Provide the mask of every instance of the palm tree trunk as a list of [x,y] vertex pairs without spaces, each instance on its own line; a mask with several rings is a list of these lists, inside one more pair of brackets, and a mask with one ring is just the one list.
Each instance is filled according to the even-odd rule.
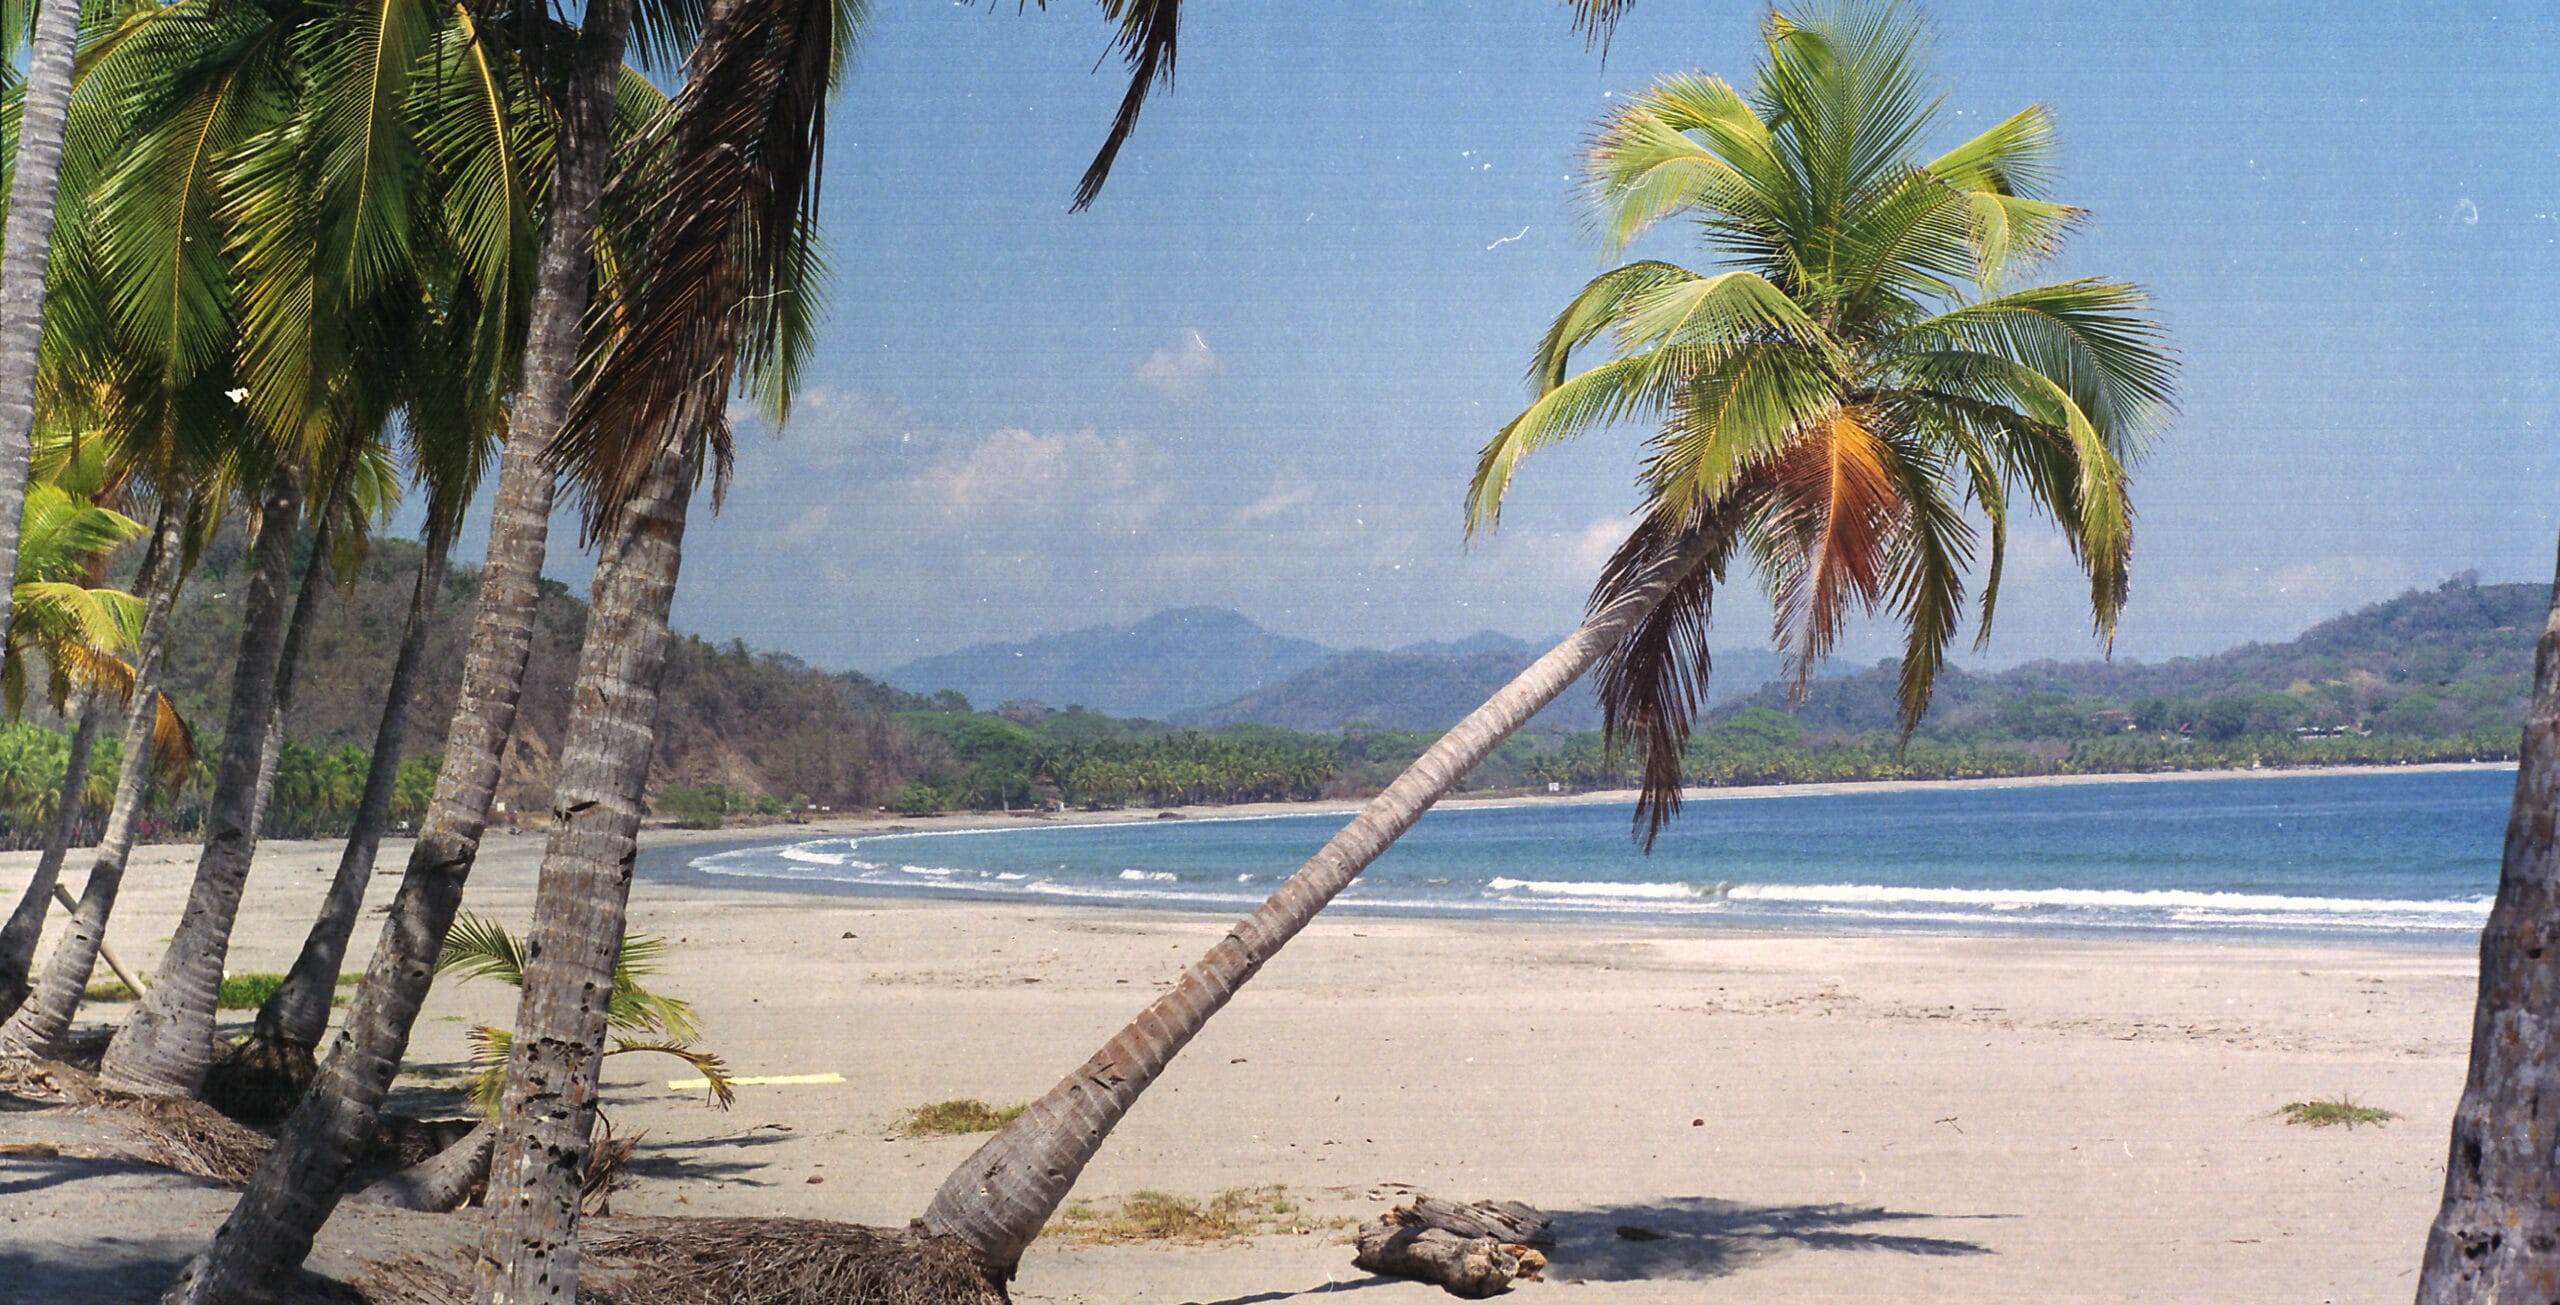
[[207,812],[204,844],[186,907],[148,993],[127,1017],[100,1064],[101,1081],[120,1090],[192,1098],[211,1062],[213,1032],[228,943],[254,850],[254,812],[258,765],[285,626],[285,591],[291,581],[294,544],[303,506],[302,476],[286,467],[271,473],[263,494],[250,571],[239,650],[225,722],[222,755]]
[[668,641],[667,619],[676,584],[692,477],[687,458],[666,453],[625,511],[599,564],[569,730],[563,739],[550,834],[526,947],[528,957],[489,1180],[489,1219],[479,1262],[478,1300],[487,1305],[574,1299],[578,1260],[575,1231],[607,1027],[607,1005],[621,945]]
[[[25,79],[5,232],[0,234],[0,578],[15,574],[34,414],[33,408],[52,232],[55,222],[60,166],[81,6],[68,3],[38,7]],[[10,610],[9,586],[0,583],[0,627],[5,627]]]
[[944,1181],[921,1221],[929,1233],[956,1236],[969,1243],[991,1274],[1005,1280],[1117,1123],[1178,1053],[1275,953],[1500,743],[1581,676],[1660,603],[1671,588],[1720,549],[1730,523],[1714,519],[1673,539],[1642,583],[1632,586],[1439,739],[1256,910],[1235,926],[1169,990],[1081,1066],[997,1133]]
[[78,724],[72,736],[56,810],[35,873],[6,925],[0,928],[0,1021],[14,1012],[28,994],[34,955],[70,844],[78,825],[90,758],[105,709],[95,688],[84,693]]
[[405,733],[437,600],[443,588],[452,532],[439,524],[432,526],[419,569],[356,817],[323,907],[285,981],[259,1010],[254,1040],[284,1043],[307,1057],[325,1031],[337,975],[359,915],[381,840],[387,828]]
[[505,747],[513,731],[531,646],[554,484],[542,457],[568,405],[593,270],[592,245],[609,158],[609,124],[631,13],[630,0],[589,0],[562,104],[548,219],[527,346],[525,377],[504,448],[489,528],[489,543],[455,715],[448,728],[440,775],[395,901],[331,1055],[206,1253],[184,1271],[169,1298],[193,1305],[247,1305],[291,1279],[341,1196],[347,1173],[367,1145],[434,975],[434,964],[459,905],[493,801]]
[[2454,1305],[2458,1302],[2544,1302],[2560,1299],[2560,1157],[2550,1143],[2560,1132],[2560,862],[2554,819],[2560,818],[2560,581],[2555,581],[2553,608],[2537,646],[2533,689],[2519,747],[2519,769],[2504,847],[2500,885],[2481,940],[2479,985],[2466,1085],[2453,1121],[2444,1200],[2428,1239],[2416,1298],[2420,1305]]
[[31,997],[0,1028],[0,1055],[55,1055],[75,1015],[103,944],[104,930],[117,895],[153,770],[153,742],[171,607],[183,577],[180,512],[164,500],[142,586],[147,596],[116,792],[82,896]]
[[373,1183],[353,1196],[359,1202],[415,1211],[441,1213],[461,1209],[474,1189],[485,1184],[496,1128],[485,1120],[448,1148]]
[[337,518],[347,508],[360,455],[360,444],[347,450],[314,517],[312,553],[302,575],[280,653],[261,744],[248,840],[254,850],[271,797],[285,731],[285,723],[296,693],[300,660],[316,617],[328,573],[328,557]]

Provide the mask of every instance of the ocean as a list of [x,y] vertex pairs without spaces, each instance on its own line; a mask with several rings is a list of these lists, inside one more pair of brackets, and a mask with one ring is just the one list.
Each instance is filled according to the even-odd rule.
[[[2342,772],[2225,779],[1735,795],[1688,803],[1648,856],[1629,838],[1629,806],[1536,801],[1431,812],[1329,909],[1357,913],[1636,919],[1692,927],[2122,934],[2127,931],[2468,942],[2477,936],[2494,892],[2513,778],[2512,769],[2417,773]],[[1126,822],[813,838],[683,854],[690,871],[744,884],[979,900],[1014,899],[1239,913],[1255,904],[1346,822],[1342,814],[1164,820],[1147,811]]]

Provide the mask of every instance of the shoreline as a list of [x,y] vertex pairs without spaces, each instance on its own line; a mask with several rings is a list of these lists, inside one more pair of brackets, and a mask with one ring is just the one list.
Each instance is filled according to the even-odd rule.
[[[1667,936],[1900,937],[1997,941],[2147,939],[2198,944],[2470,951],[2477,946],[2478,921],[2437,922],[2433,903],[2332,896],[2312,889],[2298,910],[2273,889],[2077,885],[2077,881],[1946,888],[1848,873],[1833,890],[1869,897],[1795,897],[1778,890],[1727,893],[1722,881],[1656,879],[1631,871],[1645,885],[1680,883],[1699,900],[1658,903],[1659,893],[1626,891],[1541,896],[1344,898],[1327,908],[1335,916],[1492,930],[1575,927],[1666,932]],[[1032,906],[1170,921],[1233,918],[1253,909],[1305,852],[1293,852],[1234,885],[1217,875],[1185,886],[993,883],[985,869],[954,879],[828,872],[823,866],[776,868],[755,854],[777,848],[888,836],[903,839],[1069,828],[1136,830],[1159,825],[1347,818],[1359,804],[1337,800],[1047,813],[960,813],[930,818],[877,815],[719,830],[662,830],[645,834],[638,870],[646,880],[685,889],[895,906]],[[2500,762],[2437,765],[1780,785],[1691,790],[1694,801],[2174,782],[2201,783],[2323,775],[2513,770]],[[1506,794],[1454,799],[1440,805],[1457,811],[1522,810],[1545,804],[1581,809],[1633,801],[1632,791],[1568,795]],[[749,854],[736,869],[705,863],[737,853]],[[2486,910],[2487,897],[2459,903]],[[2096,900],[2113,891],[2127,900]],[[913,850],[895,856],[934,858]]]
[[[1162,818],[1169,811],[1179,819],[1238,820],[1327,815],[1356,816],[1369,799],[1336,798],[1302,802],[1208,803],[1164,807],[1138,806],[1096,811],[948,812],[923,817],[883,813],[831,813],[804,820],[704,829],[645,824],[641,832],[641,848],[799,841],[843,835],[934,832],[1086,824],[1134,824]],[[2470,762],[2137,772],[1954,779],[1839,781],[1683,788],[1683,803],[1821,796],[2125,784],[2238,781],[2335,776],[2449,773],[2517,769],[2515,761]],[[1432,809],[1513,808],[1536,806],[1632,805],[1636,789],[1609,789],[1566,794],[1519,792],[1496,795],[1457,795],[1440,800]]]

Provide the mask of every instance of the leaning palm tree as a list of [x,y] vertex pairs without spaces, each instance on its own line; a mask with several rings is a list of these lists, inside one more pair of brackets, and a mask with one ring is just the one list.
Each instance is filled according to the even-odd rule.
[[713,0],[674,108],[651,150],[617,180],[615,199],[653,218],[639,225],[585,384],[553,457],[576,468],[588,494],[588,529],[603,538],[576,690],[581,705],[561,743],[554,821],[537,889],[527,966],[488,1181],[491,1211],[477,1278],[482,1301],[530,1300],[576,1288],[582,1166],[595,1120],[595,1083],[606,1045],[612,969],[624,932],[628,896],[689,502],[706,465],[726,473],[728,404],[735,388],[759,397],[779,422],[814,324],[815,215],[826,106],[868,13],[867,0]]
[[[508,275],[530,274],[531,316],[520,337],[524,364],[499,461],[488,547],[458,698],[433,799],[421,824],[401,887],[335,1049],[235,1210],[171,1292],[172,1299],[197,1302],[260,1300],[295,1271],[342,1194],[345,1175],[365,1147],[433,975],[433,964],[457,909],[486,823],[523,686],[555,484],[542,456],[566,409],[580,354],[617,108],[647,104],[649,87],[623,68],[624,51],[637,26],[643,49],[661,56],[690,44],[693,9],[682,3],[636,8],[630,0],[592,0],[573,35],[550,38],[567,47],[551,144],[552,166],[538,260],[515,259]],[[524,84],[526,63],[459,5],[456,20],[471,30],[453,65],[468,80],[491,86]],[[531,223],[502,217],[495,181],[484,171],[461,194],[478,198],[455,229],[490,252],[523,246]],[[519,147],[526,123],[514,113],[456,114],[439,119],[457,133]]]
[[139,602],[130,595],[86,583],[97,564],[144,532],[142,525],[54,484],[38,482],[26,491],[18,557],[18,592],[9,617],[5,653],[0,653],[0,695],[6,695],[12,717],[22,713],[28,655],[41,650],[51,669],[48,697],[56,711],[64,710],[76,689],[83,703],[59,781],[51,786],[54,800],[39,864],[0,934],[0,1020],[14,1013],[25,996],[40,931],[52,902],[71,829],[79,816],[94,738],[105,700],[130,689],[131,667],[122,660],[139,625]]
[[[2101,280],[2005,291],[2008,278],[2053,253],[2081,213],[2035,196],[2052,151],[2048,114],[2032,107],[1934,159],[1916,152],[1936,113],[1917,69],[1918,24],[1891,8],[1849,7],[1768,21],[1762,75],[1749,94],[1702,75],[1666,78],[1604,122],[1585,162],[1593,220],[1611,251],[1667,218],[1689,219],[1724,266],[1704,275],[1664,262],[1637,262],[1597,277],[1559,317],[1534,357],[1534,402],[1487,445],[1470,492],[1470,523],[1490,527],[1521,459],[1543,444],[1633,417],[1656,422],[1640,481],[1646,501],[1639,525],[1602,574],[1583,626],[1445,736],[1143,1014],[952,1173],[924,1217],[926,1228],[965,1239],[992,1273],[1007,1275],[1117,1122],[1167,1064],[1257,970],[1503,738],[1579,676],[1597,666],[1610,737],[1644,753],[1638,834],[1648,840],[1676,808],[1688,721],[1705,683],[1709,605],[1732,560],[1748,557],[1768,586],[1799,677],[1828,650],[1850,612],[1888,608],[1907,630],[1901,697],[1905,726],[1918,722],[1966,601],[1966,572],[1979,543],[1967,506],[1990,524],[1985,630],[2014,491],[2058,526],[2091,576],[2093,613],[2103,634],[2123,602],[2130,536],[2125,467],[2169,402],[2171,367],[2133,287]],[[1576,373],[1573,355],[1606,336],[1614,357]]]
[[[75,56],[79,44],[82,5],[65,2],[36,6],[27,66],[23,77],[8,193],[6,230],[0,233],[0,573],[14,573],[21,503],[29,480],[44,309]],[[11,597],[0,594],[0,624],[8,619]],[[22,5],[9,17],[23,21]]]
[[[412,109],[450,106],[432,91],[437,80],[490,81],[483,65],[446,66],[438,30],[469,18],[421,0],[337,8],[247,3],[208,13],[204,27],[216,36],[198,57],[236,80],[275,84],[274,106],[239,117],[264,129],[239,135],[211,179],[222,199],[211,213],[235,267],[242,402],[273,446],[264,519],[282,524],[259,534],[224,738],[195,885],[153,992],[129,1015],[100,1069],[113,1086],[171,1095],[193,1095],[210,1067],[209,1039],[221,966],[255,844],[295,653],[315,609],[321,571],[309,572],[291,619],[285,599],[306,464],[331,467],[314,521],[324,541],[370,441],[410,399],[403,370],[358,360],[401,358],[418,351],[435,269],[457,263],[465,279],[523,289],[511,269],[523,220],[484,207],[525,193],[521,178],[487,175],[519,166],[522,155],[504,149],[467,183],[475,216],[496,219],[451,239],[438,188],[427,157],[432,128]],[[497,113],[522,100],[520,84],[494,86]],[[194,65],[181,65],[173,81],[205,77]],[[506,314],[513,296],[482,306]],[[502,351],[481,350],[484,360],[503,366]]]

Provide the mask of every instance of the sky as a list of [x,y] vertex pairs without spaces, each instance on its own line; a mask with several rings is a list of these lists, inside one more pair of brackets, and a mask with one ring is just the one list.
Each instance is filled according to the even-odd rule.
[[[1523,367],[1546,322],[1605,262],[1578,222],[1576,153],[1612,103],[1666,74],[1697,69],[1746,84],[1757,64],[1759,8],[1732,0],[1636,0],[1603,58],[1551,0],[1191,0],[1173,90],[1151,103],[1099,201],[1078,214],[1067,203],[1125,85],[1096,5],[881,3],[828,125],[821,225],[835,275],[821,344],[787,429],[742,429],[735,484],[716,518],[697,509],[674,615],[678,628],[843,669],[882,670],[920,656],[1199,604],[1232,607],[1274,631],[1340,646],[1386,647],[1489,630],[1542,639],[1570,628],[1600,561],[1628,528],[1640,429],[1597,433],[1528,463],[1497,532],[1467,542],[1460,499],[1479,447],[1525,402]],[[1927,5],[1943,147],[2035,101],[2055,111],[2062,144],[2054,195],[2095,214],[2050,276],[2109,275],[2144,285],[2182,360],[2180,412],[2135,473],[2133,591],[2113,652],[2146,661],[2290,636],[2323,617],[2470,569],[2486,580],[2548,580],[2560,515],[2560,419],[2547,378],[2560,349],[2560,117],[2552,103],[2560,21],[2510,5],[2334,3],[2315,21],[2282,4],[1978,3]],[[1994,641],[1971,665],[2099,655],[2082,579],[2049,532],[2013,538]],[[1766,646],[1768,607],[1739,573],[1718,606],[1717,646]],[[1899,639],[1872,620],[1842,643],[1844,662],[1890,655]],[[583,585],[574,527],[555,533],[553,573]],[[1673,233],[1634,252],[1709,265]]]

